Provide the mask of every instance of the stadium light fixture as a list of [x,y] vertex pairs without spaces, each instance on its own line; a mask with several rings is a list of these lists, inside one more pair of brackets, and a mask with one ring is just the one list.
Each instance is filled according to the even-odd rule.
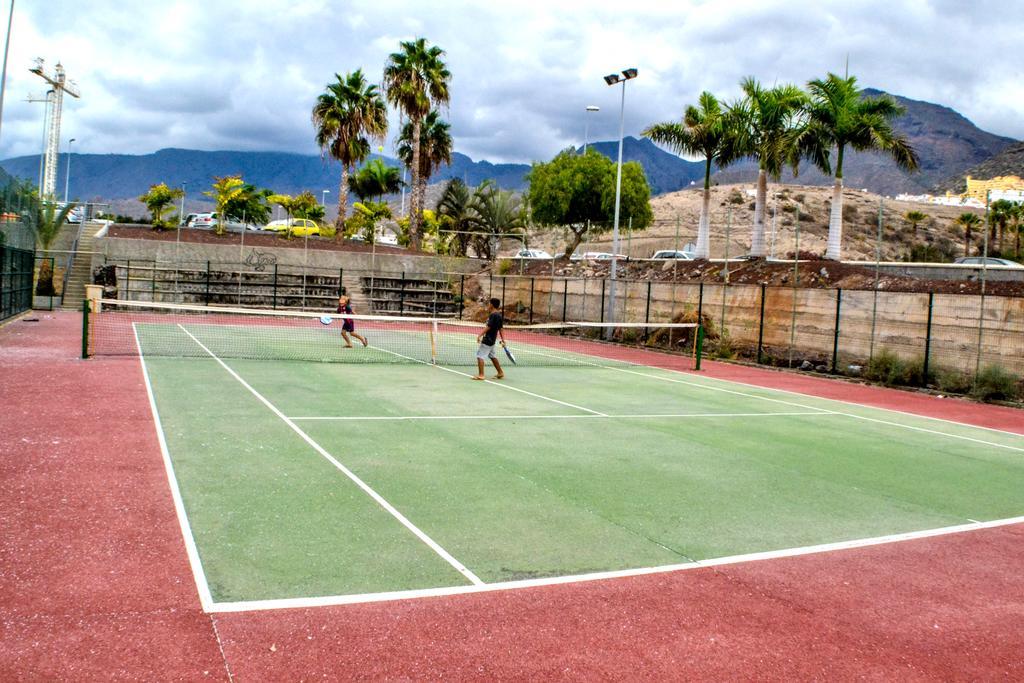
[[[620,129],[616,177],[616,188],[613,227],[613,253],[610,265],[610,282],[607,318],[608,322],[614,322],[615,308],[615,298],[617,271],[617,264],[619,249],[619,231],[622,167],[623,142],[624,134],[624,117],[625,85],[627,81],[637,77],[639,71],[635,68],[626,68],[621,73],[621,77],[617,74],[611,74],[603,78],[608,86],[622,84],[622,90],[620,110]],[[610,339],[611,328],[606,333]]]
[[586,115],[588,113],[592,113],[599,112],[600,108],[595,105],[588,105],[585,109],[585,133],[583,153],[586,154],[588,145],[589,134],[588,127],[589,121]]

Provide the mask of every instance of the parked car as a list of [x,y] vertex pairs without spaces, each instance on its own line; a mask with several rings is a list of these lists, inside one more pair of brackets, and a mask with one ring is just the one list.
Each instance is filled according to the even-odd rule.
[[195,213],[190,213],[185,216],[183,220],[181,220],[179,224],[185,227],[193,227],[192,224],[195,218],[201,214]]
[[598,252],[592,257],[594,261],[595,260],[628,260],[627,255],[608,253],[610,252]]
[[[215,229],[219,224],[218,214],[215,212],[210,213],[199,213],[186,224],[186,227],[198,229]],[[243,223],[229,219],[225,224],[226,231],[231,232],[256,231],[261,229],[259,226],[248,223]]]
[[521,249],[515,254],[514,258],[525,259],[534,259],[547,260],[553,258],[551,254],[543,250],[535,249]]
[[293,235],[297,236],[316,235],[320,235],[320,227],[316,222],[309,219],[295,218],[285,219],[275,220],[263,227],[263,230],[278,232],[283,232],[288,231]]
[[667,259],[692,260],[692,256],[683,251],[673,250],[660,250],[655,252],[651,258],[656,260]]
[[1000,266],[1014,268],[1024,268],[1023,264],[1007,259],[991,257],[960,257],[953,262],[956,264],[982,266],[980,265],[990,266]]

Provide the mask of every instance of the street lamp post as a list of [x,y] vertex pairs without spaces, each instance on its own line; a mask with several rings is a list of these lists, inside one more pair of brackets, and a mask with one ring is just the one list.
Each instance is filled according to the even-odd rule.
[[66,181],[65,188],[64,203],[67,204],[69,197],[69,184],[70,174],[71,152],[71,145],[77,140],[74,138],[70,138],[68,142],[66,166]]
[[[638,71],[635,67],[623,70],[620,74],[611,74],[604,77],[606,84],[610,86],[622,83],[622,90],[620,112],[620,129],[617,164],[615,203],[613,225],[613,253],[610,266],[610,277],[609,298],[607,318],[608,322],[614,322],[618,254],[619,250],[619,226],[621,193],[622,161],[624,129],[624,117],[625,83],[638,75]],[[610,327],[606,332],[606,338],[610,338],[612,330]]]
[[589,136],[588,127],[589,121],[586,115],[588,113],[601,111],[599,107],[594,105],[590,105],[585,108],[585,113],[584,117],[585,123],[585,137],[584,142],[583,153],[586,154],[588,145],[588,140]]
[[325,210],[326,210],[326,206],[325,202],[326,194],[330,194],[330,190],[324,189],[326,190],[322,190],[322,196],[321,203]]

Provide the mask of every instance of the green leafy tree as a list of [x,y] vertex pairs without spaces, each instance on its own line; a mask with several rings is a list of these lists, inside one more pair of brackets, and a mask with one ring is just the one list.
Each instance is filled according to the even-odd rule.
[[[535,163],[528,175],[529,187],[527,198],[532,220],[543,228],[567,228],[571,236],[564,254],[568,258],[585,238],[607,231],[612,225],[614,214],[616,164],[595,150],[591,150],[581,156],[570,150],[563,151],[549,162]],[[653,221],[653,214],[649,204],[650,190],[641,166],[634,161],[622,165],[621,215],[632,219],[633,230],[646,228]]]
[[338,214],[336,225],[340,230],[347,215],[348,181],[349,172],[370,155],[370,139],[383,140],[388,130],[387,107],[376,85],[368,84],[361,70],[357,70],[343,77],[335,73],[335,81],[327,85],[324,93],[319,95],[312,111],[312,119],[317,143],[324,154],[341,162],[342,170],[338,196]]
[[[426,187],[430,177],[445,163],[451,163],[451,156],[453,149],[453,141],[450,134],[450,124],[441,119],[438,110],[432,110],[423,120],[420,138],[420,147],[418,183],[418,192],[422,202],[425,195]],[[398,142],[397,156],[408,168],[413,162],[413,150],[412,143],[413,127],[410,122],[403,126]]]
[[[841,259],[844,154],[848,147],[856,151],[876,151],[889,155],[902,170],[913,171],[918,168],[918,157],[906,137],[895,130],[892,122],[905,111],[890,96],[864,97],[858,87],[855,77],[841,77],[830,72],[825,79],[814,79],[807,84],[809,99],[806,107],[807,128],[802,140],[803,151],[823,171],[835,176],[831,208],[826,258],[837,260]],[[835,149],[835,164],[828,157]]]
[[181,188],[170,188],[164,183],[150,185],[149,191],[138,198],[150,210],[152,224],[155,229],[163,229],[169,226],[172,221],[163,221],[163,213],[167,207],[183,197],[185,191]]
[[805,95],[797,86],[787,84],[765,89],[755,78],[749,77],[740,82],[745,97],[729,107],[729,113],[735,123],[731,154],[736,157],[749,157],[757,161],[759,170],[756,188],[753,230],[750,255],[765,256],[765,212],[768,178],[778,181],[785,166],[790,166],[796,174],[800,157],[800,141],[802,133],[802,108],[805,102]]
[[471,212],[469,220],[473,228],[472,244],[477,254],[489,260],[495,257],[494,247],[504,238],[515,236],[519,239],[525,241],[526,214],[522,200],[511,192],[500,190],[493,181],[484,181],[475,191],[470,204]]
[[970,256],[970,245],[973,235],[973,230],[981,224],[981,220],[975,213],[964,212],[953,222],[962,228],[964,233],[965,256]]
[[452,255],[463,256],[467,255],[468,248],[474,237],[477,226],[474,221],[475,213],[472,205],[473,195],[469,188],[461,179],[455,178],[448,182],[438,203],[437,214],[444,220],[445,224],[442,229],[451,230],[451,236],[448,252]]
[[912,235],[916,239],[917,226],[928,218],[928,215],[916,210],[905,212],[904,219],[911,225]]
[[385,165],[380,159],[373,159],[348,178],[348,187],[363,203],[368,199],[378,200],[385,195],[397,193],[401,188],[402,184],[398,168]]
[[724,168],[735,160],[737,122],[712,93],[705,91],[700,94],[697,106],[691,104],[685,108],[682,121],[653,124],[644,131],[643,135],[681,155],[701,155],[705,161],[705,171],[701,213],[699,220],[696,253],[697,258],[709,258],[711,179],[713,167]]
[[[233,220],[248,224],[259,225],[266,224],[270,217],[270,207],[267,200],[274,193],[267,189],[260,189],[248,183],[243,183],[236,193],[231,196],[225,203],[223,211],[217,215],[228,221]],[[218,219],[218,228],[222,222]]]
[[422,221],[423,198],[419,181],[420,172],[421,136],[424,120],[435,106],[445,106],[449,102],[451,74],[442,58],[445,53],[441,48],[429,45],[423,37],[414,40],[400,42],[400,51],[390,54],[384,70],[384,87],[388,101],[395,105],[408,120],[412,128],[410,139],[412,153],[410,167],[412,175],[412,189],[410,201],[410,225],[409,230],[410,246],[417,250],[420,245],[420,225]]

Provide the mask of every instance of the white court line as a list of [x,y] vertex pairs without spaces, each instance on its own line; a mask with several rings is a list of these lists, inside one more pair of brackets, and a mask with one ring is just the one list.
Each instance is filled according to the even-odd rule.
[[132,325],[134,338],[138,351],[146,389],[165,470],[186,549],[188,559],[198,591],[202,608],[208,613],[214,603],[187,516],[164,434],[148,372],[137,331],[136,325],[133,321]]
[[1024,523],[1024,516],[966,524],[860,539],[778,550],[750,553],[669,565],[505,582],[468,586],[457,586],[360,594],[215,603],[209,611],[219,613],[318,607],[419,598],[448,596],[510,590],[612,579],[664,573],[847,550],[953,534]]
[[[952,438],[1024,453],[1024,448],[946,432],[839,411],[831,410],[808,405],[701,383],[656,375],[623,368],[585,361],[578,361],[593,366],[662,381],[731,394],[813,410],[818,410],[824,413],[883,424],[890,426]],[[772,392],[783,392],[824,401],[835,400],[766,387],[762,387],[716,378],[709,378],[717,382],[726,382]],[[839,400],[837,402],[864,408],[886,411],[889,409],[861,405]],[[680,371],[652,366],[640,366],[682,374]],[[943,421],[969,428],[977,428],[972,425],[943,420]],[[556,357],[539,351],[523,350],[528,353],[533,353],[550,357]],[[916,415],[899,411],[889,411],[912,416]],[[1017,436],[1022,436],[1009,432],[999,432]]]
[[[531,392],[526,390],[497,381],[489,380],[484,380],[485,383],[490,384],[521,393],[534,397],[603,417],[609,417],[606,414],[595,410]],[[473,378],[473,375],[440,365],[431,363],[393,351],[379,347],[371,346],[371,347],[383,352],[390,353],[396,356],[469,378]]]
[[283,421],[310,446],[358,486],[426,545],[475,585],[484,585],[480,579],[446,550],[413,523],[378,493],[316,442],[267,399],[258,392],[184,327],[179,322],[178,326],[197,344],[262,403]]
[[816,410],[796,412],[721,413],[615,414],[531,415],[432,415],[410,416],[290,416],[289,419],[297,421],[391,421],[436,420],[509,420],[536,419],[625,419],[674,418],[725,418],[748,417],[805,416],[831,415],[831,413]]

